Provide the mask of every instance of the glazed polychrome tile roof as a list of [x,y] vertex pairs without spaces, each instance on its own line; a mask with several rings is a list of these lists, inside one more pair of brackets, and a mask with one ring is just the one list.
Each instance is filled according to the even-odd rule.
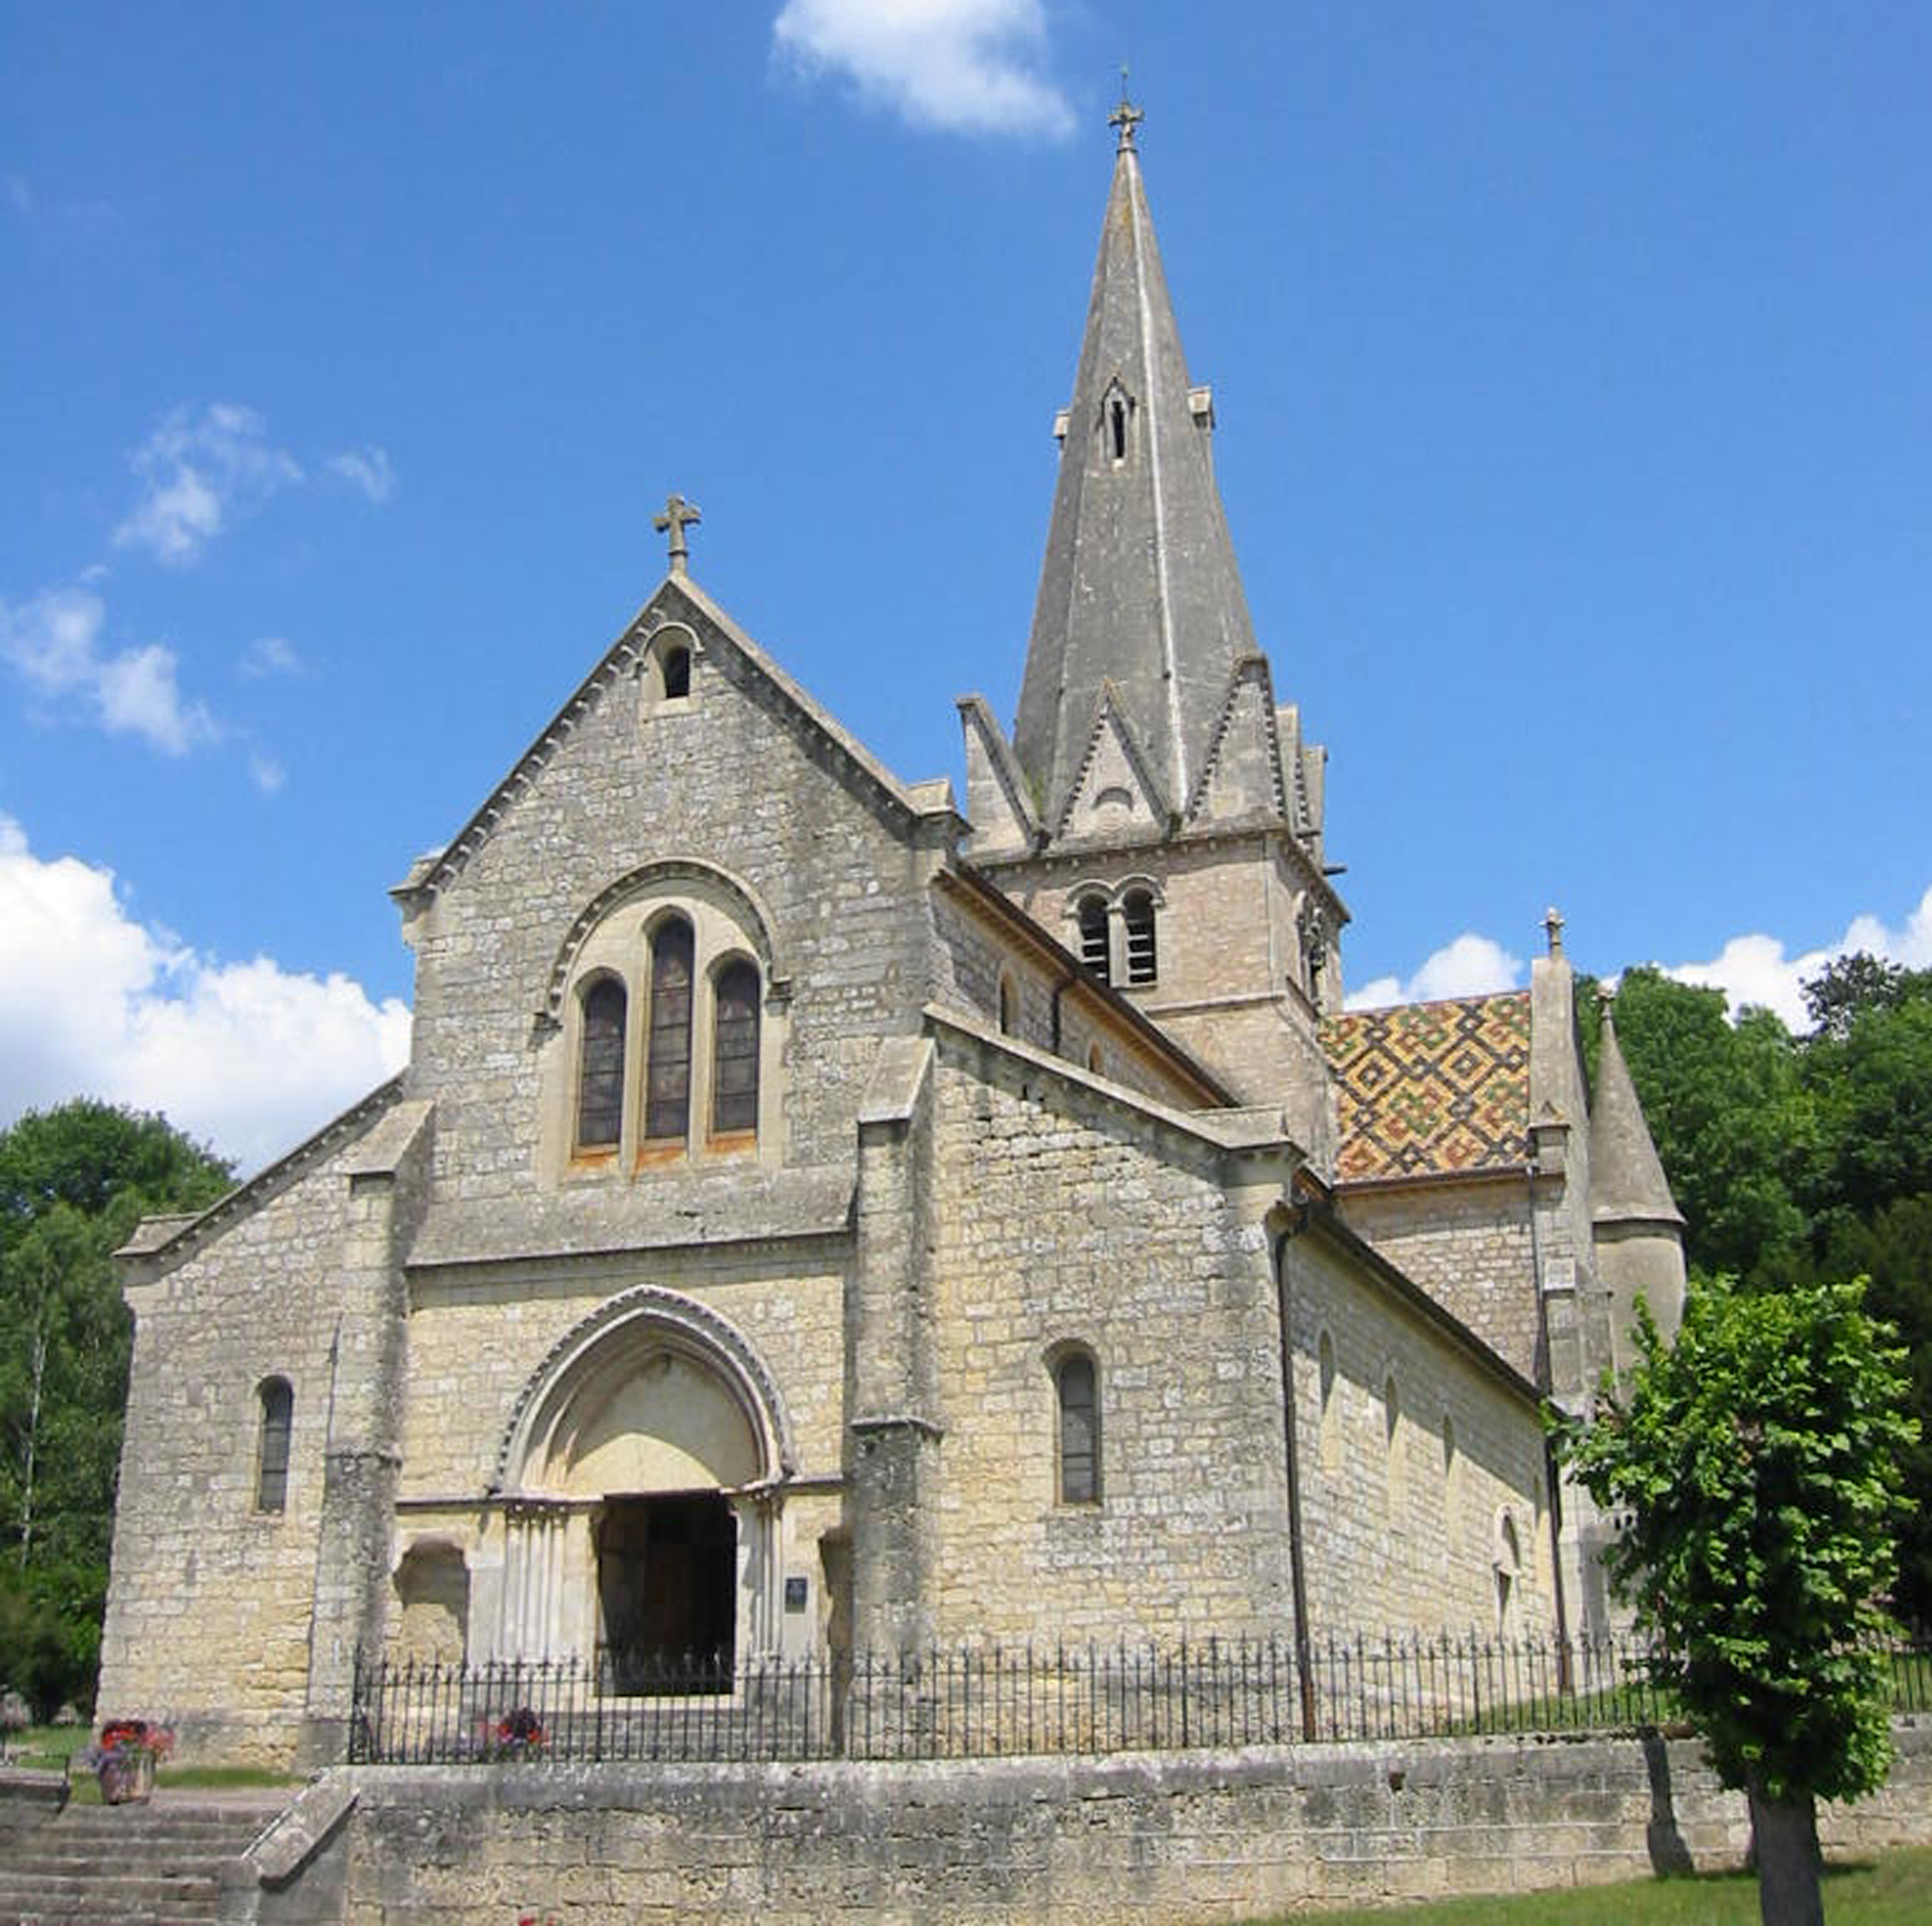
[[1337,1180],[1348,1182],[1522,1168],[1528,1149],[1530,1003],[1527,991],[1352,1012],[1324,1020],[1321,1038],[1336,1081],[1340,1134]]

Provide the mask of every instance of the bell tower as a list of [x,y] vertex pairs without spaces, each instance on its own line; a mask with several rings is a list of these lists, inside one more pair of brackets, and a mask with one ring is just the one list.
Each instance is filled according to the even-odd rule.
[[1112,119],[1118,146],[1071,400],[1056,421],[1060,467],[1016,721],[1009,741],[981,696],[962,697],[972,861],[997,885],[1251,1102],[1281,1102],[1319,1169],[1328,1169],[1333,1127],[1318,1018],[1342,1004],[1339,934],[1349,918],[1322,856],[1323,749],[1303,740],[1296,707],[1277,701],[1268,662],[1256,640],[1212,467],[1213,396],[1189,379],[1148,206],[1136,143],[1141,112],[1123,101]]

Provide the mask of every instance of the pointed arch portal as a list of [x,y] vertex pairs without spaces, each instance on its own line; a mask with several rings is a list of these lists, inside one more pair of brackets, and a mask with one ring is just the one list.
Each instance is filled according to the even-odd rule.
[[778,1490],[793,1464],[788,1426],[773,1378],[742,1333],[696,1301],[650,1286],[615,1297],[566,1334],[527,1382],[498,1449],[498,1490],[505,1515],[502,1579],[494,1649],[500,1657],[595,1659],[605,1689],[621,1693],[727,1688],[735,1660],[765,1644],[775,1628]]

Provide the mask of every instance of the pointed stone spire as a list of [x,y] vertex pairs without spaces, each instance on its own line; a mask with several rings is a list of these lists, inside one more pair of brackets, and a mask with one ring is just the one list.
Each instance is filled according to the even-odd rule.
[[1684,1220],[1675,1203],[1616,1035],[1612,995],[1603,993],[1600,1057],[1590,1110],[1589,1150],[1592,1217],[1597,1224],[1683,1224]]
[[1175,810],[1185,810],[1201,775],[1236,664],[1257,648],[1210,461],[1211,396],[1190,382],[1153,233],[1133,138],[1140,112],[1124,102],[1112,118],[1120,137],[1073,393],[1062,429],[1062,458],[1014,735],[1018,760],[1039,791],[1044,823],[1058,823],[1093,735],[1103,686],[1112,683],[1115,700]]

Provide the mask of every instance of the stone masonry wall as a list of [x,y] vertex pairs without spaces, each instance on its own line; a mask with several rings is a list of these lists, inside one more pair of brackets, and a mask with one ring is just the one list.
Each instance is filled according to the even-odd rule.
[[1345,1189],[1340,1201],[1350,1227],[1534,1382],[1538,1381],[1541,1339],[1527,1180],[1513,1179]]
[[[1548,1636],[1555,1631],[1543,1435],[1533,1401],[1500,1382],[1431,1323],[1310,1232],[1284,1247],[1293,1338],[1298,1457],[1312,1636],[1462,1633]],[[1498,1596],[1498,1565],[1508,1567],[1508,1602]],[[1516,1557],[1511,1562],[1502,1526],[1512,1520]],[[1323,1348],[1335,1366],[1324,1392]],[[1396,1387],[1393,1429],[1388,1400],[1390,1382]]]
[[[348,1926],[451,1926],[528,1914],[571,1926],[753,1920],[782,1926],[1214,1926],[1270,1912],[1453,1893],[1545,1889],[1741,1865],[1749,1833],[1743,1796],[1719,1789],[1694,1742],[1626,1737],[1563,1740],[1468,1740],[1092,1760],[1018,1760],[923,1766],[355,1769],[345,1774],[359,1796],[351,1819]],[[1828,1855],[1854,1856],[1932,1840],[1932,1728],[1906,1724],[1891,1783],[1872,1799],[1820,1812]]]
[[[332,1292],[341,1272],[354,1137],[162,1278],[127,1290],[136,1322],[99,1696],[100,1715],[166,1716],[179,1728],[185,1759],[217,1748],[230,1759],[284,1764],[293,1756],[303,1713],[337,1324]],[[286,1507],[277,1513],[256,1510],[261,1424],[260,1384],[272,1374],[287,1378],[295,1392]]]
[[[950,1035],[942,1042],[936,1103],[938,1221],[934,1327],[942,1439],[935,1623],[939,1640],[1178,1637],[1181,1632],[1261,1632],[1286,1625],[1289,1605],[1286,1490],[1270,1268],[1262,1227],[1241,1222],[1223,1186],[1218,1149],[991,1048]],[[1101,1496],[1096,1504],[1059,1504],[1054,1355],[1066,1344],[1089,1346],[1098,1367]]]
[[[560,736],[560,743],[416,924],[415,1024],[410,1093],[438,1098],[437,1164],[431,1209],[508,1210],[536,1192],[543,1044],[535,1032],[554,966],[577,917],[611,885],[649,863],[696,859],[745,883],[767,911],[780,968],[793,980],[783,1120],[788,1161],[805,1165],[850,1162],[857,1102],[880,1034],[914,1030],[932,971],[923,853],[913,848],[910,821],[890,824],[859,776],[838,774],[823,740],[753,674],[696,607],[683,609],[699,641],[688,701],[652,703],[644,677],[618,671]],[[648,1173],[625,1191],[640,1222],[652,1214]]]

